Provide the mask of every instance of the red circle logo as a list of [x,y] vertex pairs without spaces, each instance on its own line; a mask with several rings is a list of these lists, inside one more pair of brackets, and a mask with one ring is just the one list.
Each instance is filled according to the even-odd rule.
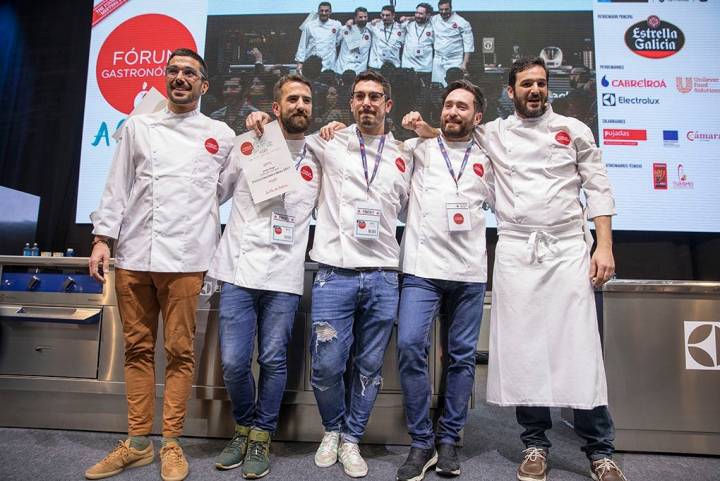
[[282,234],[282,227],[276,225],[275,227],[274,225],[274,230],[275,234],[279,235]]
[[369,40],[369,35],[365,35],[364,38],[365,40]]
[[457,23],[453,23],[452,26],[452,28],[458,28],[458,27]]
[[204,144],[207,151],[211,154],[215,154],[218,152],[219,148],[218,142],[213,138],[208,138],[205,142]]
[[402,32],[398,31],[397,34],[399,37],[402,36]]
[[349,33],[346,29],[344,32],[344,35],[348,35]]
[[483,165],[479,163],[475,163],[473,166],[473,170],[476,174],[477,175],[481,177],[484,175],[484,170]]
[[563,131],[559,131],[555,136],[555,140],[559,143],[563,145],[569,145],[571,141],[570,135],[567,132]]
[[464,223],[464,217],[461,213],[457,213],[453,215],[453,220],[455,223],[456,224],[460,225]]
[[432,32],[426,32],[426,36],[430,37],[432,34]]
[[366,228],[366,224],[365,221],[361,220],[358,221],[358,226],[360,229],[364,229]]
[[406,166],[404,161],[402,158],[398,157],[397,159],[396,157],[395,163],[398,169],[401,173],[405,173],[406,170]]
[[336,28],[333,28],[332,31],[332,33],[336,33]]
[[252,154],[253,150],[253,144],[250,142],[248,142],[247,141],[242,143],[240,147],[241,153],[247,156],[248,155]]
[[193,36],[181,22],[169,16],[158,14],[147,14],[130,18],[116,27],[108,36],[99,51],[96,64],[96,78],[99,90],[104,98],[113,108],[128,115],[152,86],[162,92],[166,92],[164,70],[171,52],[180,47],[197,50]]
[[305,165],[301,167],[300,172],[301,176],[304,180],[310,182],[313,178],[313,172],[311,167],[307,165]]

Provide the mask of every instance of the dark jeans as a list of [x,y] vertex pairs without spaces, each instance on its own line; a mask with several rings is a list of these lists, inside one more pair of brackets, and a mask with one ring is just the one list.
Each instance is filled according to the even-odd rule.
[[[615,436],[613,423],[607,406],[599,406],[589,410],[573,409],[574,421],[574,429],[577,435],[584,439],[586,443],[582,449],[588,458],[592,461],[607,457],[612,457],[614,450],[613,440]],[[533,447],[549,449],[552,445],[544,432],[552,427],[552,422],[549,407],[539,407],[517,406],[516,411],[517,422],[524,427],[525,431],[521,434],[521,438],[526,447]]]

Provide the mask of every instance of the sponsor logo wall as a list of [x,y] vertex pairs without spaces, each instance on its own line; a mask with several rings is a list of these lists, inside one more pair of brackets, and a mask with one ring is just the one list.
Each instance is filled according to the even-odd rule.
[[614,220],[614,228],[631,230],[720,231],[720,197],[716,194],[720,179],[720,110],[714,106],[720,105],[720,65],[707,61],[708,48],[720,42],[717,20],[720,16],[720,2],[604,2],[599,0],[593,3],[598,93],[598,120],[603,157],[613,185],[619,215]]

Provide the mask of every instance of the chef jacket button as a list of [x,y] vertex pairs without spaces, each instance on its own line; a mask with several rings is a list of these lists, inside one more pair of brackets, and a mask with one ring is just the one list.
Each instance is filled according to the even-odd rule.
[[155,175],[154,178],[154,180],[159,180],[159,176],[157,175]]

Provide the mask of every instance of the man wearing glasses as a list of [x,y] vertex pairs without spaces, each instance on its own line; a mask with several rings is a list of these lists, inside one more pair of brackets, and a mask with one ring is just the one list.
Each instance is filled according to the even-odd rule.
[[152,429],[155,395],[154,358],[159,316],[162,312],[164,345],[167,361],[164,384],[161,462],[161,476],[164,481],[182,481],[190,470],[178,441],[182,430],[193,378],[194,362],[193,344],[198,296],[220,233],[219,205],[230,196],[229,163],[234,133],[226,124],[209,118],[198,111],[199,98],[209,89],[206,63],[195,51],[179,48],[171,53],[166,70],[167,107],[155,113],[133,116],[127,120],[110,168],[106,185],[99,207],[91,216],[94,237],[89,265],[91,275],[103,283],[109,270],[110,244],[116,238],[115,285],[125,344],[125,377],[128,408],[128,438],[119,444],[103,459],[85,472],[87,479],[99,479],[115,475],[127,468],[150,464],[154,458],[153,445],[148,437]]
[[[308,141],[323,170],[314,243],[309,256],[320,265],[312,290],[312,384],[325,431],[324,437],[315,455],[315,463],[320,467],[329,467],[339,459],[346,474],[352,477],[366,476],[368,468],[358,449],[382,381],[381,372],[384,355],[396,317],[399,295],[398,288],[399,246],[395,235],[398,216],[407,203],[413,159],[401,143],[385,132],[385,118],[392,108],[390,85],[380,73],[369,71],[358,75],[354,81],[350,106],[356,123],[335,133],[334,138],[326,142],[314,135]],[[352,354],[354,360],[349,385],[344,382],[347,361]]]

